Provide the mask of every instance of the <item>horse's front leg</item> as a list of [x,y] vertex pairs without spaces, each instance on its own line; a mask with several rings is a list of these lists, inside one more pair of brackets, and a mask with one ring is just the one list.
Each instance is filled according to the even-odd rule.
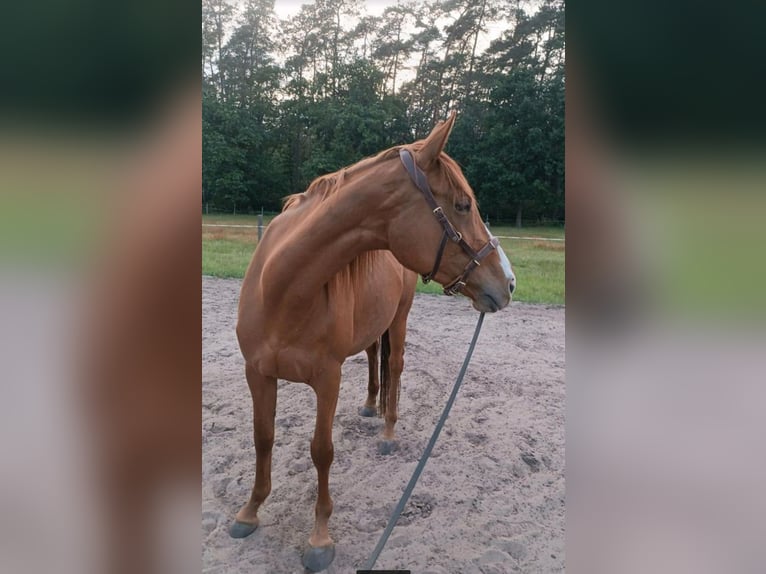
[[332,435],[332,427],[339,393],[341,369],[339,364],[323,370],[322,373],[309,382],[317,395],[317,413],[315,430],[311,445],[311,456],[317,471],[318,481],[318,491],[315,512],[315,523],[309,539],[310,546],[304,554],[303,563],[306,568],[316,572],[324,569],[334,560],[334,545],[329,533],[328,523],[333,509],[333,504],[329,491],[329,473],[334,454]]
[[240,510],[237,514],[235,522],[231,526],[229,532],[233,538],[243,538],[255,531],[258,525],[257,511],[268,496],[271,490],[271,469],[272,449],[274,441],[274,427],[277,391],[277,382],[275,378],[263,376],[248,364],[246,370],[247,381],[251,392],[253,402],[254,436],[254,443],[256,454],[256,469],[254,486],[249,500]]

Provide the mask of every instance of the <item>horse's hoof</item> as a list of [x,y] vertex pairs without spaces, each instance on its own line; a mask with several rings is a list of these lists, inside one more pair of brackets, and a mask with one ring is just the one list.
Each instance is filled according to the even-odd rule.
[[362,417],[373,417],[377,415],[377,411],[375,407],[362,406],[364,407],[360,408],[359,413]]
[[322,547],[310,547],[304,552],[302,561],[305,568],[312,572],[319,572],[325,569],[333,562],[335,555],[335,548],[334,544]]
[[250,524],[236,521],[229,527],[229,533],[232,538],[244,538],[248,536],[254,532],[257,528],[258,524]]
[[378,444],[378,453],[382,455],[389,455],[398,449],[398,445],[397,441],[393,440],[381,440]]

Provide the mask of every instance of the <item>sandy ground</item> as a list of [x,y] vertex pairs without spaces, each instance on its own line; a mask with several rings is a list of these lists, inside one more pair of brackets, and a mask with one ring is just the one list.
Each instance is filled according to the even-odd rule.
[[[515,304],[498,314],[487,316],[475,354],[456,402],[414,493],[375,567],[409,569],[415,574],[524,572],[534,574],[564,571],[565,490],[564,485],[564,307]],[[303,573],[301,558],[312,524],[317,480],[308,448],[314,425],[315,397],[307,385],[279,381],[271,495],[260,511],[261,527],[245,540],[230,539],[226,530],[253,487],[255,455],[252,440],[251,402],[235,334],[236,312],[240,281],[203,278],[203,573]],[[398,423],[399,449],[385,457],[376,451],[383,420],[362,418],[356,413],[366,397],[367,365],[364,353],[348,358],[343,368],[343,379],[334,427],[335,458],[329,480],[335,508],[329,524],[336,544],[336,559],[327,572],[354,573],[369,556],[416,465],[446,401],[470,341],[478,315],[464,298],[417,295],[410,315]]]

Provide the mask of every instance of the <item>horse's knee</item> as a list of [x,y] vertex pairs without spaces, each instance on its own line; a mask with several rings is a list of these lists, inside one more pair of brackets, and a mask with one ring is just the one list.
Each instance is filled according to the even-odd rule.
[[312,440],[311,445],[311,456],[315,466],[319,467],[325,465],[329,466],[332,463],[334,455],[334,448],[332,442]]
[[254,441],[254,445],[257,453],[268,453],[272,451],[274,440],[274,434],[273,430],[267,432],[255,433]]

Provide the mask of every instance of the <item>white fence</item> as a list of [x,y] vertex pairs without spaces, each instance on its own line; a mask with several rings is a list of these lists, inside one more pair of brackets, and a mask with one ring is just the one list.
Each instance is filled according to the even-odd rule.
[[[543,241],[564,242],[565,238],[549,238],[545,237],[519,236],[497,236],[498,238],[505,239],[530,240],[537,241]],[[234,224],[202,224],[203,227],[230,228],[259,228],[260,226],[256,225]]]

